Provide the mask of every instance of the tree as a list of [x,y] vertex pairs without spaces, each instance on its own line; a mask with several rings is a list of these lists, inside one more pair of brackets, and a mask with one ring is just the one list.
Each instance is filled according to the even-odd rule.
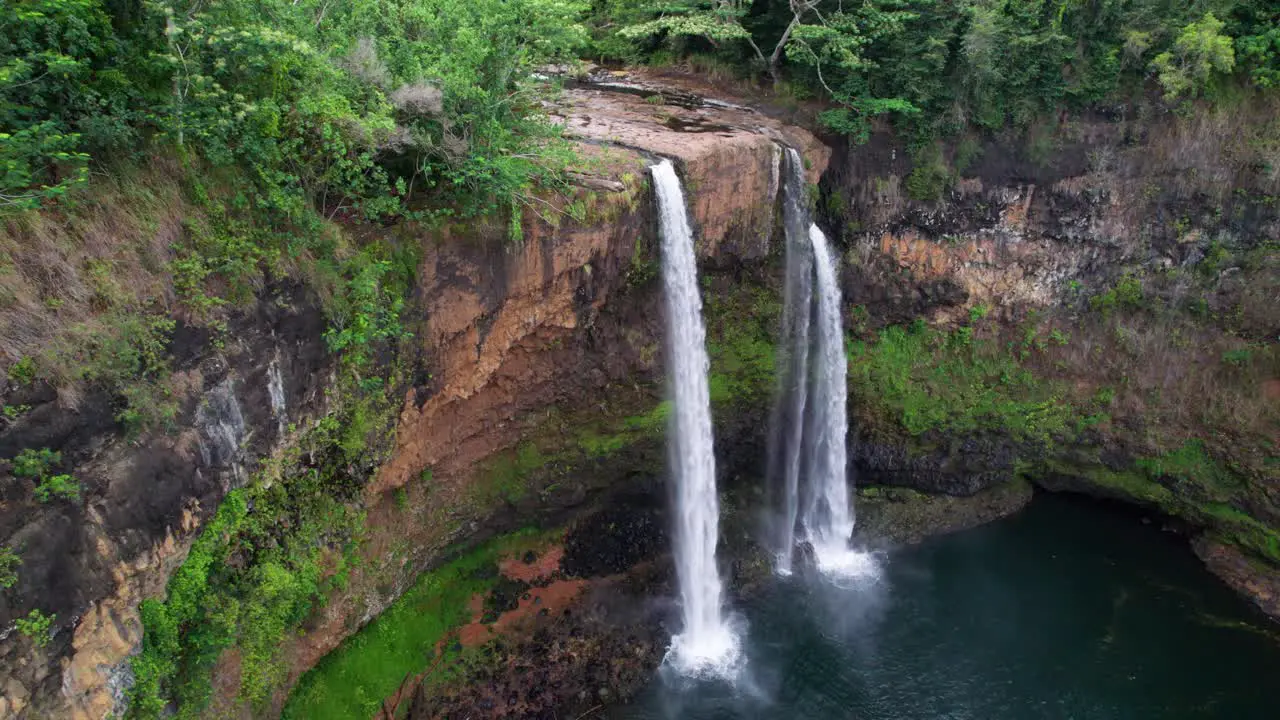
[[1165,100],[1172,101],[1185,97],[1195,97],[1203,93],[1212,83],[1217,75],[1228,73],[1236,66],[1232,39],[1221,32],[1226,25],[1209,12],[1200,21],[1191,23],[1184,27],[1171,49],[1161,53],[1154,58],[1152,67],[1164,89]]
[[866,78],[866,71],[875,65],[862,55],[864,46],[902,31],[904,23],[917,15],[905,10],[907,0],[872,0],[845,11],[841,2],[832,9],[823,7],[825,0],[787,0],[785,9],[774,14],[784,18],[784,23],[767,53],[756,40],[769,32],[752,33],[742,24],[747,8],[743,0],[714,0],[716,1],[656,8],[657,18],[628,26],[619,31],[620,36],[635,39],[654,37],[697,37],[720,49],[725,43],[740,42],[746,45],[761,68],[776,82],[780,79],[784,59],[813,76],[817,83],[839,107],[822,114],[823,123],[838,131],[865,136],[869,117],[887,112],[913,113],[917,108],[900,97],[885,98],[875,97]]

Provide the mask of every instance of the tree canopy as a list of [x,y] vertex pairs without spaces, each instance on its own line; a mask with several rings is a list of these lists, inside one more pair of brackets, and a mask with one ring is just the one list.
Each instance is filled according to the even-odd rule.
[[[1169,103],[1204,96],[1235,75],[1259,89],[1273,87],[1280,78],[1280,9],[1265,0],[957,0],[946,2],[935,0],[701,0],[621,2],[596,2],[591,21],[597,55],[631,60],[656,53],[709,54],[812,90],[835,105],[822,119],[834,130],[865,136],[870,117],[889,113],[926,132],[970,126],[994,128],[1025,123],[1037,115],[1064,106],[1081,108],[1152,80],[1158,83]],[[612,37],[626,38],[632,45],[621,50]]]
[[550,134],[538,111],[537,88],[529,74],[542,63],[571,56],[586,38],[580,20],[586,6],[571,0],[290,0],[203,2],[196,0],[15,0],[0,7],[0,210],[30,208],[87,180],[86,164],[138,150],[145,141],[168,142],[213,164],[243,164],[259,186],[257,202],[293,216],[308,202],[349,208],[368,217],[393,211],[410,186],[448,190],[455,202],[480,208],[520,188],[542,170],[533,147]]
[[1157,84],[1170,104],[1211,96],[1227,82],[1242,82],[1263,91],[1280,83],[1280,8],[1268,0],[597,0],[253,0],[13,0],[0,7],[0,212],[34,208],[88,182],[90,166],[165,142],[212,165],[238,164],[254,179],[255,204],[293,218],[310,206],[372,218],[400,212],[410,193],[437,197],[436,211],[486,212],[524,197],[531,185],[554,174],[554,129],[541,117],[535,69],[545,63],[582,56],[636,62],[690,54],[712,55],[745,74],[766,76],[831,103],[821,119],[833,130],[865,137],[872,117],[889,114],[919,133],[1021,124],[1059,107],[1084,107],[1145,83]]

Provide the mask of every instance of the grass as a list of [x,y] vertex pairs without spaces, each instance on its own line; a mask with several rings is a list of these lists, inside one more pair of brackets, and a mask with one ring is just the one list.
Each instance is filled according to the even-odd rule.
[[[489,542],[436,569],[421,574],[413,586],[379,616],[323,658],[317,666],[303,676],[286,703],[282,717],[291,720],[345,720],[371,717],[379,710],[382,699],[393,694],[406,676],[424,671],[438,658],[437,644],[452,630],[469,621],[468,603],[475,594],[487,591],[498,578],[497,559],[544,543],[549,534],[527,529]],[[457,653],[453,648],[443,648],[446,654]]]

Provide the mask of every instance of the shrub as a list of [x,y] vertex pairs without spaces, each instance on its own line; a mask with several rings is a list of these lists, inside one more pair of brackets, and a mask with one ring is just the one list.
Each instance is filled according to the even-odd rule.
[[909,197],[916,200],[925,201],[935,201],[941,199],[944,193],[951,184],[951,174],[940,158],[934,158],[917,163],[905,181],[905,188]]
[[17,583],[18,579],[16,568],[22,562],[10,546],[0,547],[0,589],[7,589],[12,587]]
[[1090,307],[1107,318],[1117,309],[1137,310],[1145,307],[1145,294],[1140,280],[1132,275],[1125,275],[1111,290],[1090,297]]
[[61,474],[43,478],[34,491],[35,497],[42,503],[46,503],[56,498],[73,501],[78,501],[80,497],[80,485],[71,475]]
[[46,615],[38,609],[32,609],[26,617],[16,619],[15,624],[18,631],[23,635],[31,639],[37,647],[45,647],[51,639],[50,630],[52,624],[56,619],[56,615]]
[[35,360],[30,356],[26,356],[11,365],[7,373],[10,380],[18,384],[23,385],[28,384],[34,380],[36,376],[36,371]]
[[1164,89],[1165,98],[1169,100],[1200,95],[1210,85],[1217,74],[1228,73],[1236,66],[1232,38],[1222,33],[1225,23],[1210,13],[1206,13],[1203,18],[1184,27],[1171,49],[1156,56],[1151,65]]
[[1253,353],[1251,348],[1241,348],[1224,352],[1222,356],[1223,362],[1237,368],[1242,368],[1248,366],[1252,360]]
[[17,477],[36,479],[42,478],[51,467],[61,462],[61,453],[48,448],[34,449],[29,448],[24,450],[17,456],[11,460],[13,474]]

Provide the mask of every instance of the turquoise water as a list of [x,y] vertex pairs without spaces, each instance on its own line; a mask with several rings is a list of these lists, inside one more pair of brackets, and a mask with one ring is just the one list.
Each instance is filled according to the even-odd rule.
[[617,708],[610,715],[617,720],[779,718],[875,720],[942,719],[1145,720],[1149,718],[1204,718],[1275,720],[1280,717],[1280,643],[1274,626],[1202,568],[1183,540],[1111,507],[1066,497],[1043,496],[1018,515],[978,529],[941,538],[884,556],[880,580],[844,589],[816,580],[781,580],[737,610],[746,625],[747,670],[735,687],[720,682],[690,683],[658,677],[633,706]]

